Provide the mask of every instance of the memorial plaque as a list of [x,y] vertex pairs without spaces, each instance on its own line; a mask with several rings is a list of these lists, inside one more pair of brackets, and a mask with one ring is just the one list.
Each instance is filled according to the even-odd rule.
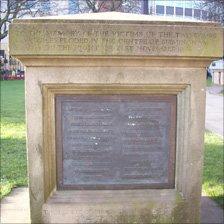
[[174,182],[175,140],[176,118],[176,96],[128,95],[60,95],[56,97],[56,127],[57,149],[57,173],[58,189],[122,189],[145,188],[174,188]]

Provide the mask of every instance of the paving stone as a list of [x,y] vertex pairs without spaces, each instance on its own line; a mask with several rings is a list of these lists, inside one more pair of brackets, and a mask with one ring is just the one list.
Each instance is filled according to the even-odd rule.
[[205,125],[206,129],[207,129],[223,137],[223,108],[224,100],[223,96],[212,94],[210,94],[207,90],[206,97],[206,118]]

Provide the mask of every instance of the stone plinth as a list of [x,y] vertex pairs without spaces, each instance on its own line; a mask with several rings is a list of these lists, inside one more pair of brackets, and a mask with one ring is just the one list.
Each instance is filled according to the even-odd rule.
[[[32,222],[57,223],[167,223],[199,223],[199,217],[201,190],[201,180],[203,157],[203,149],[205,98],[205,85],[206,81],[205,68],[211,61],[223,55],[223,30],[218,24],[169,21],[155,21],[149,16],[133,15],[118,13],[104,13],[91,15],[78,15],[71,17],[58,17],[34,19],[15,20],[10,26],[10,51],[11,55],[21,60],[26,67],[26,103],[27,137],[31,215]],[[163,129],[171,131],[167,141],[171,151],[167,150],[168,166],[171,181],[167,181],[165,173],[159,187],[156,183],[156,176],[150,176],[151,183],[139,184],[140,180],[136,174],[134,185],[116,186],[120,179],[113,176],[115,189],[109,184],[99,185],[100,181],[95,185],[76,184],[74,179],[70,190],[59,183],[62,179],[58,168],[63,162],[57,150],[65,147],[66,143],[58,140],[65,132],[58,123],[58,108],[56,104],[58,96],[81,96],[102,96],[140,96],[170,98],[175,98],[175,110],[169,113],[167,125],[170,121],[171,128]],[[152,170],[157,168],[160,156],[156,159],[157,163],[150,162]],[[111,147],[111,154],[118,148]],[[87,106],[77,110],[84,112]],[[74,136],[82,140],[82,136],[74,134]],[[93,123],[81,123],[85,126]],[[106,125],[100,121],[100,126]],[[159,103],[161,112],[163,107]],[[124,148],[126,144],[120,143]],[[163,119],[160,115],[159,121]],[[84,146],[83,141],[80,147]]]

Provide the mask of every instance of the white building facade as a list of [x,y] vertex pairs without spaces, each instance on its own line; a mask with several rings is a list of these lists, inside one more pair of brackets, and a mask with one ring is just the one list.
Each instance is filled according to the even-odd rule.
[[149,14],[156,15],[171,17],[185,18],[188,19],[207,20],[208,16],[208,11],[200,9],[200,1],[186,0],[177,1],[163,0],[149,0]]
[[212,82],[217,85],[224,85],[224,59],[220,59],[222,60],[213,61],[209,67],[209,70],[211,74],[212,78]]

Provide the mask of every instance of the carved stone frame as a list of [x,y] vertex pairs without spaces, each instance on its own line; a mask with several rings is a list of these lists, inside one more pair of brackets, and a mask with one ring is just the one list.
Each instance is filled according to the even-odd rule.
[[177,109],[176,148],[175,189],[184,194],[185,188],[182,180],[185,176],[187,171],[182,165],[185,159],[187,150],[185,150],[187,146],[188,120],[190,117],[190,85],[185,84],[165,85],[151,84],[145,85],[109,84],[45,84],[42,86],[43,90],[43,145],[44,167],[44,198],[45,202],[55,188],[57,183],[56,176],[56,152],[55,129],[55,96],[65,94],[139,94],[162,95],[177,95]]

